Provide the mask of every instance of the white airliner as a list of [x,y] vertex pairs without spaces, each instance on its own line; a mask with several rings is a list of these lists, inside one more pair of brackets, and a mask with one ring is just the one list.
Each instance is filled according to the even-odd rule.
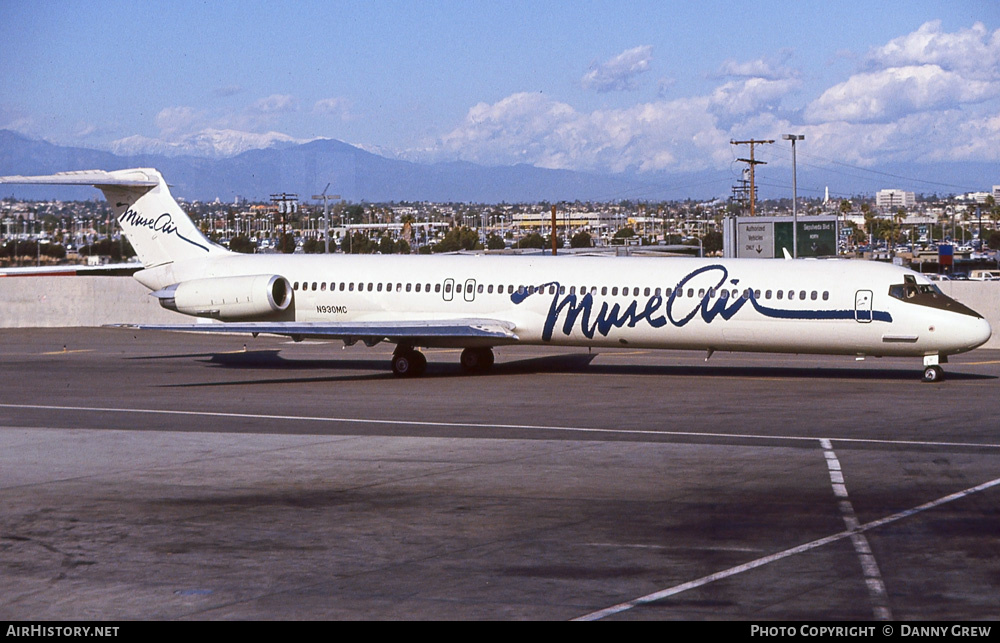
[[461,364],[467,371],[487,370],[494,362],[492,347],[514,344],[681,349],[736,351],[922,357],[925,381],[941,381],[947,356],[975,349],[990,339],[991,327],[981,315],[943,294],[932,282],[916,272],[876,262],[832,260],[462,256],[252,255],[236,254],[208,240],[176,203],[160,173],[152,168],[112,171],[81,171],[29,177],[0,177],[0,183],[92,185],[102,190],[144,267],[134,275],[168,310],[222,321],[226,324],[144,325],[140,328],[279,334],[293,338],[330,338],[373,346],[383,340],[396,345],[391,368],[397,376],[419,376],[427,366],[422,347],[462,347]]

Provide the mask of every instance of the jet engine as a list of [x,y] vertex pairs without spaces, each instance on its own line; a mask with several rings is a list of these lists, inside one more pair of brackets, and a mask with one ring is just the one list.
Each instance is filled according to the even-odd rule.
[[286,310],[292,302],[292,286],[286,278],[276,275],[254,275],[234,277],[220,277],[191,280],[172,285],[152,293],[164,308],[190,315],[216,318],[227,321],[246,320],[263,317]]

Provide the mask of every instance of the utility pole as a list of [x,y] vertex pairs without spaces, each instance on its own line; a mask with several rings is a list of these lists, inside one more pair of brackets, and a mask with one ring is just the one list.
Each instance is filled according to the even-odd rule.
[[312,199],[317,200],[322,199],[324,203],[324,225],[325,247],[325,254],[329,254],[329,199],[334,199],[338,200],[342,197],[339,195],[327,195],[327,191],[331,185],[329,182],[320,195],[313,195]]
[[291,214],[297,211],[298,194],[281,193],[281,194],[271,194],[271,201],[278,204],[281,215],[282,234],[279,247],[280,251],[284,253],[286,249],[287,238],[287,229],[286,214]]
[[551,207],[551,224],[552,234],[551,238],[552,252],[553,257],[557,254],[557,208],[554,203]]
[[731,140],[731,145],[749,145],[750,149],[750,159],[739,158],[738,161],[748,163],[750,172],[750,215],[755,217],[755,201],[756,197],[755,180],[755,166],[761,164],[766,164],[766,162],[755,160],[754,155],[754,146],[762,144],[773,144],[775,140],[760,140],[752,139],[744,141]]

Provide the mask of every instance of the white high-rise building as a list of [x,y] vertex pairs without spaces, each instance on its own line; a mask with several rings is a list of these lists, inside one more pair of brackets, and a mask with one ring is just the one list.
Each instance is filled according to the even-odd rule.
[[901,207],[909,208],[916,205],[915,193],[896,189],[885,189],[877,192],[876,197],[876,204],[877,208],[894,209]]

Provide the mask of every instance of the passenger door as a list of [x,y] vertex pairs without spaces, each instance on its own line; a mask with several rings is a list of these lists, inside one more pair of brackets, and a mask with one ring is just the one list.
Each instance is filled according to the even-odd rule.
[[855,319],[860,323],[868,323],[872,321],[873,292],[869,290],[860,290],[856,292],[855,307]]

